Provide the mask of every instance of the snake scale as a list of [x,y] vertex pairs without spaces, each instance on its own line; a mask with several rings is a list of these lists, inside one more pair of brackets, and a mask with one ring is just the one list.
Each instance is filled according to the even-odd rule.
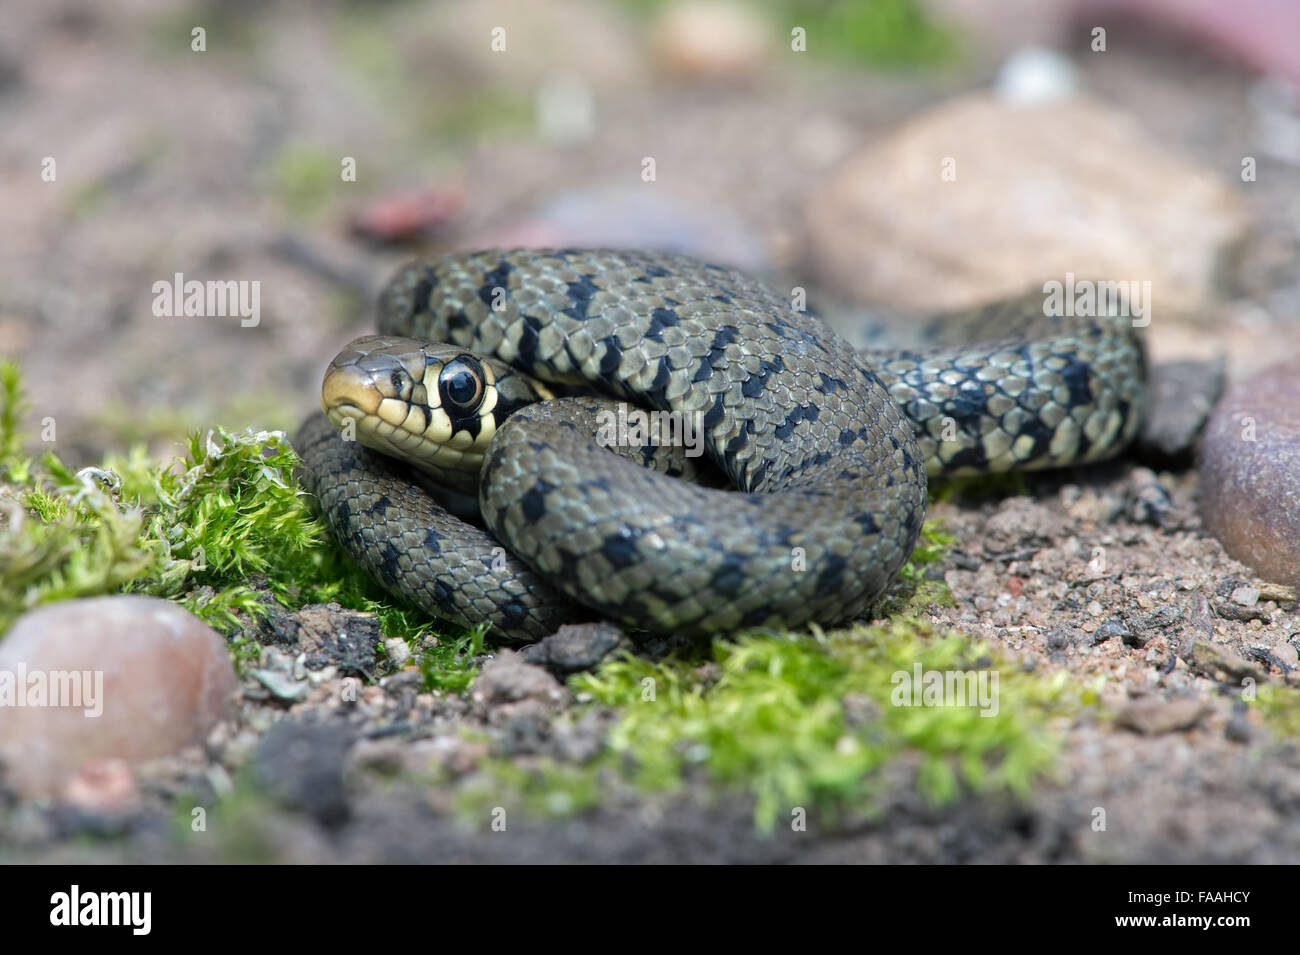
[[[740,272],[673,254],[599,250],[513,250],[440,256],[403,266],[380,297],[379,338],[361,339],[336,359],[326,377],[323,405],[339,425],[360,423],[356,440],[344,440],[323,414],[310,417],[295,439],[306,481],[342,546],[386,588],[437,615],[467,626],[485,624],[502,636],[532,641],[593,612],[638,628],[686,634],[844,622],[866,614],[910,554],[923,524],[929,476],[1062,466],[1100,460],[1118,453],[1139,429],[1145,395],[1145,352],[1132,323],[1114,311],[1090,319],[1046,316],[1041,295],[926,323],[928,338],[967,337],[982,342],[858,352],[813,314],[792,307],[792,298]],[[669,412],[698,429],[708,466],[728,488],[679,479],[697,464],[681,447],[654,447],[638,432],[627,442],[608,440],[610,416],[639,408]],[[429,450],[431,433],[445,448],[441,459],[472,466],[457,478],[438,463],[421,467],[455,490],[478,494],[482,521],[468,523],[426,474],[362,444],[413,457]]]

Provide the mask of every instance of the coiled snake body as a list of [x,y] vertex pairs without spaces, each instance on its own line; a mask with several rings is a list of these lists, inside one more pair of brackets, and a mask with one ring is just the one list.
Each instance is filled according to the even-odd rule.
[[[481,476],[450,481],[464,491],[478,490],[485,530],[462,521],[414,481],[410,468],[340,437],[323,415],[309,419],[295,440],[311,490],[343,546],[388,589],[445,618],[533,640],[584,614],[575,602],[633,627],[692,634],[748,627],[839,623],[864,614],[910,554],[924,519],[927,475],[1045,467],[1099,460],[1117,453],[1137,432],[1144,398],[1145,357],[1130,321],[1114,313],[1089,319],[1044,317],[1042,296],[980,310],[965,322],[985,344],[859,353],[814,316],[792,308],[790,298],[739,272],[674,255],[590,250],[522,250],[442,256],[403,267],[381,297],[379,327],[385,337],[359,340],[330,366],[323,405],[338,425],[357,421],[360,440],[393,453],[423,455],[433,433],[453,462],[482,458]],[[734,489],[703,486],[673,477],[691,467],[688,450],[609,440],[607,426],[639,408],[670,412],[685,429],[698,428],[706,454]],[[585,391],[606,397],[569,396],[527,405],[532,399]],[[430,463],[424,469],[446,480],[448,467]]]

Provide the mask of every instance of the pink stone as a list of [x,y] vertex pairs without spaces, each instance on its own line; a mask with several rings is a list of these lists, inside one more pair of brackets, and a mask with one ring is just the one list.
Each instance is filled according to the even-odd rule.
[[[0,640],[0,753],[9,783],[26,795],[54,795],[90,760],[123,760],[129,767],[202,741],[209,728],[228,714],[237,682],[225,642],[216,631],[172,602],[150,597],[123,595],[64,601],[24,614]],[[46,686],[44,703],[36,694]]]
[[1206,529],[1219,539],[1228,553],[1266,579],[1289,585],[1300,585],[1300,361],[1294,360],[1269,369],[1229,391],[1216,408],[1206,428],[1201,465],[1201,514]]

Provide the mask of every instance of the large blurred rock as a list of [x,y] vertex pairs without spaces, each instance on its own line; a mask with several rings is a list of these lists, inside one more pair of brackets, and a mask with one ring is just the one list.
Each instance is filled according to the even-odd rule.
[[[1083,98],[1016,108],[981,94],[953,100],[912,121],[886,140],[852,157],[810,198],[807,220],[809,270],[840,294],[917,309],[961,308],[1009,295],[1070,272],[1081,278],[1151,281],[1153,317],[1195,310],[1209,295],[1220,256],[1245,235],[1247,220],[1243,201],[1222,181],[1158,147],[1133,119]],[[956,180],[941,178],[948,158]]]
[[[143,596],[111,596],[61,602],[24,614],[0,641],[0,753],[11,784],[26,794],[53,793],[88,760],[124,760],[128,765],[165,755],[202,740],[207,730],[226,714],[237,682],[224,639],[199,619],[168,601]],[[53,687],[60,685],[81,695],[54,697]],[[34,695],[41,685],[51,688],[40,700]]]
[[1201,513],[1205,527],[1219,539],[1228,553],[1266,579],[1289,585],[1300,585],[1300,360],[1293,360],[1268,370],[1230,390],[1213,413],[1205,431],[1201,469]]

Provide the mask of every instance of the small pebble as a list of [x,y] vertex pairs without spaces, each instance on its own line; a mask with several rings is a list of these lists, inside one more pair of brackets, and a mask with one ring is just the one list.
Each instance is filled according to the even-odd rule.
[[290,676],[278,671],[269,669],[260,669],[252,671],[251,676],[259,682],[277,698],[287,702],[295,702],[305,699],[310,691],[310,685],[305,681],[295,680]]
[[556,633],[522,649],[519,653],[527,662],[547,667],[554,675],[562,678],[570,674],[593,668],[618,647],[629,643],[620,628],[608,623],[562,625]]
[[1095,642],[1099,643],[1112,637],[1119,637],[1124,638],[1130,634],[1129,628],[1120,620],[1116,619],[1112,619],[1100,626],[1096,631],[1095,638]]
[[1254,587],[1244,586],[1235,589],[1231,594],[1230,598],[1233,602],[1246,607],[1254,607],[1260,598],[1260,590]]

